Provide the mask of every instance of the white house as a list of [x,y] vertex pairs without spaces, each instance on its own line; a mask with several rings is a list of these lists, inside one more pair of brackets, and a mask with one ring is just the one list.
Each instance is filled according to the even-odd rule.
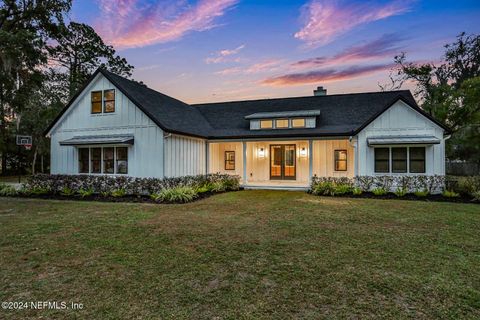
[[99,69],[93,75],[86,85],[68,104],[46,131],[51,138],[51,174],[105,174],[160,178],[220,172],[239,175],[245,187],[306,187],[313,175],[331,177],[375,175],[445,175],[445,145],[448,129],[419,108],[409,91],[398,91],[329,95],[320,87],[313,96],[189,105],[153,90],[139,83]]

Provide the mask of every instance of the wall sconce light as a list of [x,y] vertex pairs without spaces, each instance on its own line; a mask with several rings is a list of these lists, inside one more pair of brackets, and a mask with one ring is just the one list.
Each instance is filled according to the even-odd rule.
[[307,151],[305,147],[302,147],[300,150],[300,156],[302,157],[306,157],[307,155]]
[[264,158],[265,156],[265,149],[262,147],[258,149],[258,157],[260,158]]

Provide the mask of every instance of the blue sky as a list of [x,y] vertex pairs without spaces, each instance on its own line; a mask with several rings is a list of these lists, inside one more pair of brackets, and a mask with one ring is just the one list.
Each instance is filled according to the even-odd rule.
[[445,43],[452,43],[461,31],[476,34],[480,32],[480,1],[421,1],[417,0],[369,1],[326,0],[292,1],[205,0],[201,1],[174,0],[164,1],[124,0],[75,0],[70,19],[91,24],[98,33],[135,67],[134,78],[143,81],[150,87],[189,103],[309,95],[317,85],[324,85],[330,93],[378,91],[378,83],[386,83],[395,54],[405,51],[410,61],[440,61]]

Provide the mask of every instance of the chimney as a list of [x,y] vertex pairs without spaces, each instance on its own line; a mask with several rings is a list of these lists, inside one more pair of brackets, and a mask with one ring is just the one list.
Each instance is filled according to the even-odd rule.
[[316,96],[323,96],[327,95],[327,90],[322,87],[324,86],[320,86],[318,87],[313,92],[315,97]]

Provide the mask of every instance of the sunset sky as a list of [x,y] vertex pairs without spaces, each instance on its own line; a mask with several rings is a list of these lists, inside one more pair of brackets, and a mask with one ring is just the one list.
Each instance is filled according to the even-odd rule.
[[384,1],[341,1],[329,0],[296,1],[204,0],[197,1],[175,0],[159,1],[125,0],[75,0],[71,19],[92,25],[98,33],[135,67],[133,78],[142,81],[154,89],[189,103],[311,95],[315,86],[324,85],[330,94],[379,90],[378,83],[386,83],[395,54],[405,51],[410,61],[440,61],[444,44],[453,42],[460,32],[480,33],[480,1],[439,1],[402,0]]

